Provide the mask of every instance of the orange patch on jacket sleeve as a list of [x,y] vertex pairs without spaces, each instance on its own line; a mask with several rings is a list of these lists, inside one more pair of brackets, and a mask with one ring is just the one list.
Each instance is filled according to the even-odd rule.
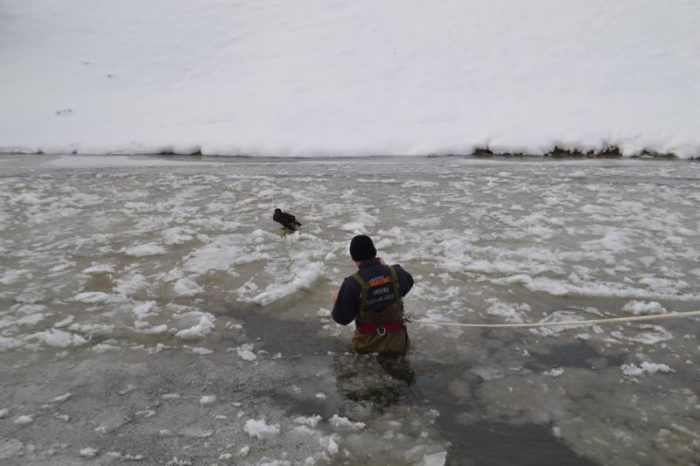
[[390,278],[386,276],[375,278],[374,278],[368,282],[370,287],[382,286],[390,282]]

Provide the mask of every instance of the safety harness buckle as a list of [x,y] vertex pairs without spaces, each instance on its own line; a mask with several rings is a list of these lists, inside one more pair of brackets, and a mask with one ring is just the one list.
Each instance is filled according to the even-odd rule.
[[377,329],[377,335],[382,336],[386,335],[387,332],[385,327],[383,326],[378,326]]

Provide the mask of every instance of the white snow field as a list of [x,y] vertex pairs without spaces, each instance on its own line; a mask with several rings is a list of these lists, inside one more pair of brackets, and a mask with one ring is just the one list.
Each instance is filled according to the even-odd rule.
[[556,148],[601,152],[614,145],[624,155],[637,155],[648,151],[686,158],[700,156],[700,3],[696,0],[563,0],[325,1],[119,0],[5,0],[0,3],[0,152],[89,153],[196,153],[226,155],[303,156],[466,154],[480,148],[498,152],[544,154]]
[[[388,375],[374,358],[351,355],[351,330],[330,320],[330,295],[354,268],[348,256],[348,239],[359,231],[371,232],[385,261],[404,265],[417,282],[405,301],[409,317],[455,323],[573,320],[700,309],[700,164],[683,161],[499,161],[450,158],[376,158],[305,161],[155,158],[16,155],[0,157],[0,463],[13,465],[214,464],[295,466],[384,464],[394,466],[514,465],[521,464],[583,466],[688,465],[700,458],[700,318],[602,325],[488,330],[410,324],[413,385]],[[271,218],[275,206],[295,213],[303,224],[299,232],[284,236]]]

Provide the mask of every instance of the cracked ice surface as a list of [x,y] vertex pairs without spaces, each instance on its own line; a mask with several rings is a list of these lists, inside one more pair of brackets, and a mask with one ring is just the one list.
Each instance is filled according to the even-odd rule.
[[[329,297],[344,276],[352,272],[346,245],[354,232],[372,233],[385,261],[402,263],[417,279],[406,303],[410,317],[451,322],[515,322],[570,320],[700,309],[700,166],[684,162],[591,161],[545,162],[448,159],[396,159],[301,161],[235,161],[122,158],[112,167],[108,158],[5,158],[0,162],[0,458],[12,464],[52,464],[141,462],[145,464],[364,464],[367,455],[383,464],[461,464],[487,455],[496,464],[512,464],[536,442],[540,464],[687,464],[700,454],[698,318],[590,327],[577,326],[495,331],[411,325],[416,384],[410,386],[387,375],[373,359],[348,355],[350,331],[329,321]],[[270,216],[276,206],[295,213],[304,224],[299,233],[283,236]]]

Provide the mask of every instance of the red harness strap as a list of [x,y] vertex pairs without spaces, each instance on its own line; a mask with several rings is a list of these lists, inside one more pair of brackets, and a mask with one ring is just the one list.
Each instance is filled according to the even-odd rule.
[[362,323],[357,323],[356,328],[360,333],[368,335],[375,335],[373,334],[381,335],[406,329],[406,328],[402,320],[398,320],[394,321],[389,321],[382,324]]

